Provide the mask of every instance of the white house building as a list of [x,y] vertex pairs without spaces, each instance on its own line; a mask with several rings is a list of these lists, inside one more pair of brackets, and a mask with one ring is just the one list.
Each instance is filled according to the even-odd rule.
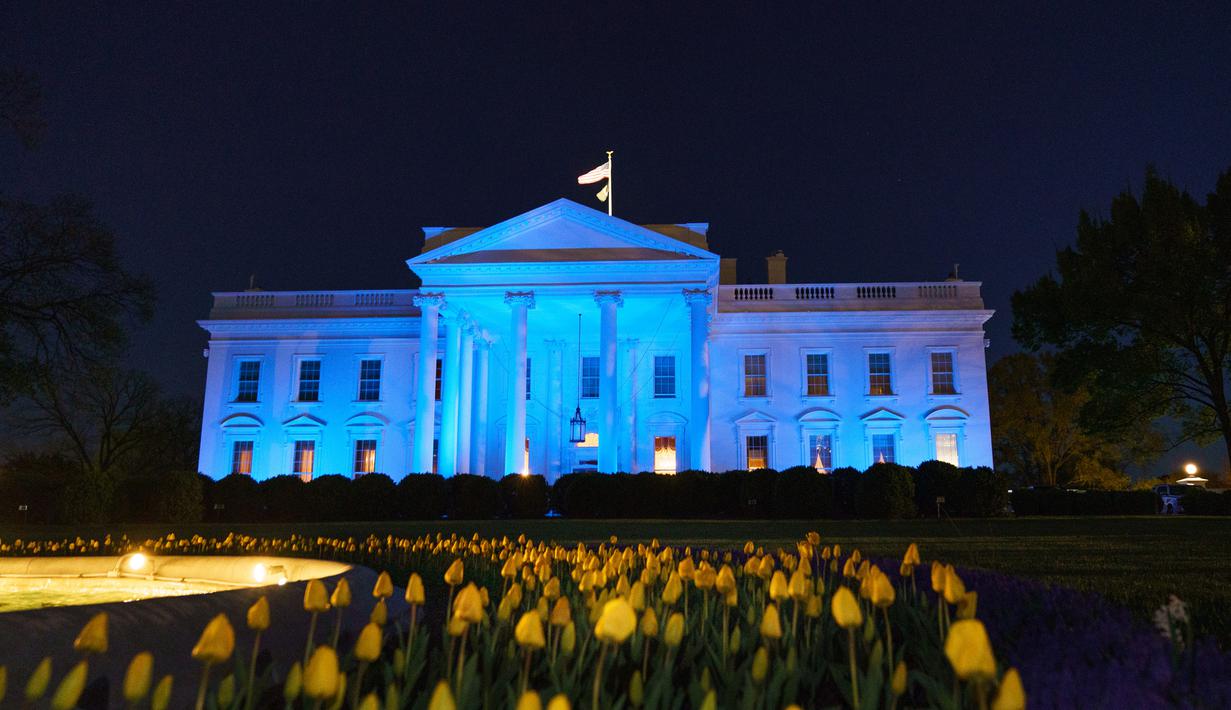
[[[707,224],[635,225],[562,198],[489,228],[426,228],[422,252],[406,262],[423,283],[419,290],[244,292],[215,293],[210,318],[199,323],[210,335],[199,470],[211,477],[385,473],[396,479],[409,472],[468,473],[497,477],[510,473],[542,473],[550,480],[571,471],[657,471],[866,466],[881,460],[911,465],[933,458],[961,465],[992,465],[983,328],[989,316],[976,281],[858,284],[788,284],[782,253],[769,257],[767,284],[736,285],[733,262],[708,250]],[[570,423],[580,411],[585,436]]]

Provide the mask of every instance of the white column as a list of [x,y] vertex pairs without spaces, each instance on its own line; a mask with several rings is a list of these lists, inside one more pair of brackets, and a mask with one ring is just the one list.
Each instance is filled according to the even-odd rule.
[[419,367],[416,391],[416,410],[413,473],[428,473],[432,472],[433,445],[435,437],[435,372],[437,357],[438,318],[440,309],[444,303],[443,293],[420,293],[413,298],[414,305],[420,309],[421,317],[419,344]]
[[505,460],[503,474],[521,473],[523,468],[526,424],[525,382],[527,362],[527,314],[529,309],[534,307],[534,292],[506,292],[505,302],[509,304],[511,312],[511,336],[510,347],[513,359],[508,386],[508,396],[505,439]]
[[548,469],[545,473],[549,481],[553,481],[562,471],[562,446],[565,408],[562,395],[562,363],[564,340],[548,340],[547,344],[548,348],[548,389],[546,405],[546,438]]
[[688,424],[689,468],[696,470],[710,470],[710,409],[709,405],[710,385],[708,340],[708,307],[711,297],[709,289],[683,289],[683,295],[690,309],[690,333],[691,337],[690,374],[691,416]]
[[598,470],[604,473],[615,473],[618,469],[618,434],[616,422],[617,394],[616,390],[617,346],[617,309],[623,304],[620,291],[596,291],[595,298],[601,312],[600,335],[600,397]]
[[458,441],[458,425],[460,406],[460,397],[461,331],[463,327],[463,320],[459,317],[449,319],[446,326],[445,343],[445,356],[442,374],[442,396],[441,429],[437,457],[439,474],[445,477],[451,477],[457,473]]
[[474,387],[475,395],[475,432],[474,459],[471,472],[478,475],[486,475],[487,470],[489,369],[490,351],[490,341],[485,337],[480,336],[477,340],[478,353]]
[[621,352],[622,364],[620,368],[622,381],[619,397],[624,406],[620,410],[620,470],[632,473],[643,469],[645,465],[639,465],[638,456],[636,418],[639,379],[637,374],[638,362],[638,339],[630,338],[621,341]]
[[462,473],[471,473],[473,464],[472,433],[473,398],[474,348],[475,325],[467,321],[461,332],[460,386],[457,447],[457,472]]

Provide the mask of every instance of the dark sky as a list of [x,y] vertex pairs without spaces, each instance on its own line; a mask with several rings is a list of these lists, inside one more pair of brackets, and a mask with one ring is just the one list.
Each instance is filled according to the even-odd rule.
[[764,280],[764,256],[777,247],[788,253],[791,281],[939,280],[959,261],[963,278],[983,281],[985,299],[999,314],[989,323],[993,359],[1011,351],[1009,296],[1051,267],[1055,248],[1071,240],[1079,209],[1104,211],[1114,193],[1140,183],[1147,163],[1202,197],[1231,160],[1231,5],[1028,3],[960,6],[776,3],[772,12],[740,4],[630,3],[303,3],[112,3],[0,3],[0,64],[20,66],[40,76],[46,97],[47,139],[38,150],[25,153],[11,136],[0,136],[0,192],[31,200],[69,191],[88,196],[118,234],[127,263],[156,277],[161,295],[157,318],[138,340],[142,363],[175,391],[198,394],[203,383],[205,334],[193,322],[207,315],[210,290],[242,290],[252,272],[263,289],[412,287],[404,259],[419,252],[422,225],[488,225],[562,196],[597,207],[592,188],[576,186],[574,177],[602,161],[604,149],[616,149],[617,215],[638,222],[709,221],[712,250],[741,258],[741,281]]

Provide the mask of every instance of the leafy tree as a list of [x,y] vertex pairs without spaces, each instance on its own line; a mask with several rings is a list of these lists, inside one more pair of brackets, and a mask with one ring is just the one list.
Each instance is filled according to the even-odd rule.
[[1013,297],[1014,337],[1029,349],[1057,348],[1056,375],[1065,386],[1088,385],[1090,397],[1081,403],[1081,420],[1093,429],[1127,436],[1135,426],[1163,415],[1175,416],[1180,425],[1180,439],[1207,442],[1222,438],[1231,456],[1231,201],[1231,171],[1220,176],[1215,189],[1202,204],[1149,169],[1140,196],[1125,191],[1112,201],[1109,218],[1098,218],[1082,212],[1075,245],[1058,251],[1056,270]]

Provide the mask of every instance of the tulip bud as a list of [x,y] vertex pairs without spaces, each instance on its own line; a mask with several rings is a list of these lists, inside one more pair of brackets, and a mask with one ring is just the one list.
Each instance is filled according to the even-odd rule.
[[235,695],[235,679],[234,674],[229,674],[220,681],[217,692],[218,707],[229,707],[234,699]]
[[527,690],[520,696],[514,710],[542,710],[542,706],[541,699],[538,693],[530,690]]
[[300,696],[302,690],[303,670],[301,662],[295,661],[288,672],[287,677],[283,686],[283,697],[289,703]]
[[380,598],[375,604],[369,617],[369,621],[383,627],[387,623],[388,617],[387,605],[384,598]]
[[375,692],[371,692],[362,699],[359,704],[357,710],[380,710],[381,704]]
[[74,641],[74,650],[86,654],[94,653],[99,654],[106,653],[108,646],[108,616],[106,612],[99,612],[88,621]]
[[322,613],[328,611],[329,607],[329,594],[324,584],[318,579],[312,579],[307,582],[305,589],[304,604],[304,610],[313,613]]
[[840,586],[835,592],[831,601],[831,612],[835,621],[840,627],[848,629],[857,629],[863,624],[863,615],[859,603],[848,587]]
[[246,619],[248,628],[259,632],[268,629],[270,625],[270,609],[268,601],[266,597],[262,596],[248,609]]
[[644,701],[644,684],[640,670],[635,670],[630,681],[629,688],[629,700],[634,707],[640,707]]
[[945,570],[944,565],[936,561],[932,561],[930,572],[931,580],[931,584],[933,591],[939,594],[943,592],[945,581]]
[[1026,701],[1023,684],[1016,668],[1010,668],[1001,679],[1000,685],[992,705],[992,710],[1024,710],[1026,706]]
[[810,596],[811,590],[811,585],[804,571],[808,567],[802,567],[797,569],[791,577],[788,587],[788,592],[790,596],[794,601],[798,602],[806,600]]
[[893,604],[896,596],[896,592],[892,584],[886,575],[878,571],[875,575],[871,575],[870,599],[877,608],[886,608]]
[[669,605],[673,605],[681,596],[683,589],[680,578],[676,573],[672,573],[665,586],[661,596],[663,603]]
[[393,672],[395,677],[400,681],[405,671],[406,658],[405,653],[401,647],[397,646],[394,651],[393,660]]
[[151,699],[151,710],[166,710],[169,704],[173,687],[173,677],[170,675],[165,675],[155,687]]
[[436,686],[429,701],[428,710],[456,710],[456,704],[448,683],[447,681],[441,680]]
[[634,610],[642,612],[645,608],[645,586],[642,582],[638,581],[632,585],[627,598]]
[[636,614],[632,607],[623,598],[617,597],[606,602],[594,629],[595,636],[605,642],[622,643],[636,630],[637,622]]
[[560,583],[558,579],[553,577],[545,582],[542,592],[543,597],[549,600],[553,600],[560,597]]
[[768,652],[765,646],[761,646],[755,653],[751,669],[751,676],[754,682],[758,684],[764,681],[767,675],[769,667],[769,659]]
[[761,558],[760,562],[756,571],[757,576],[764,580],[768,580],[771,578],[774,571],[774,560],[771,556],[767,555]]
[[[122,686],[122,695],[127,702],[134,705],[144,699],[148,693],[151,686],[153,657],[150,652],[140,652],[133,657],[127,669]],[[4,693],[0,692],[0,700]]]
[[416,573],[412,573],[409,579],[406,587],[405,600],[412,605],[421,605],[425,603],[425,590],[423,582],[420,576]]
[[315,700],[332,700],[337,692],[339,670],[337,654],[332,648],[326,645],[321,645],[314,650],[303,673],[303,693],[307,698]]
[[964,595],[957,605],[956,614],[956,619],[971,619],[975,618],[977,609],[978,593],[974,591],[970,591]]
[[68,673],[61,681],[53,695],[50,704],[51,710],[71,710],[76,707],[84,688],[88,675],[88,666],[86,661],[82,660],[75,666]]
[[908,547],[903,559],[903,563],[911,565],[913,567],[921,564],[921,560],[917,544],[912,542]]
[[[344,577],[339,579],[330,598],[330,602],[333,607],[344,608],[348,607],[352,600],[352,593],[347,579]],[[379,578],[376,586],[380,585]],[[384,575],[386,579],[388,575]]]
[[466,633],[469,626],[466,621],[455,616],[448,622],[446,630],[451,637],[459,637]]
[[781,602],[789,597],[789,587],[785,576],[782,571],[774,571],[770,583],[769,592],[770,598],[776,601]]
[[537,611],[532,610],[523,614],[515,627],[514,636],[518,644],[527,649],[541,649],[545,647],[546,643],[543,631],[543,623]]
[[709,689],[706,694],[700,707],[700,710],[717,710],[717,699],[715,690]]
[[868,657],[868,667],[873,668],[880,668],[884,662],[884,647],[881,641],[878,638],[873,645]]
[[233,653],[235,641],[234,630],[225,614],[218,614],[207,625],[191,653],[193,658],[207,665],[219,664],[228,660]]
[[371,663],[379,658],[383,644],[383,633],[380,625],[370,622],[361,631],[355,645],[354,652],[355,657],[361,661]]
[[546,710],[571,710],[571,704],[568,698],[565,694],[561,693],[553,697],[547,704]]
[[28,703],[33,703],[42,698],[48,687],[52,674],[51,657],[44,657],[42,661],[38,664],[30,676],[25,687],[24,696]]
[[[462,583],[464,576],[464,568],[462,560],[458,557],[450,566],[446,571],[444,575],[444,581],[450,586],[456,586]],[[450,695],[450,703],[452,699]]]
[[956,620],[950,628],[944,644],[944,651],[957,676],[964,681],[973,678],[993,678],[995,673],[995,662],[990,643],[984,625],[976,619]]
[[728,565],[724,564],[718,572],[715,579],[715,587],[717,591],[725,596],[729,595],[736,590],[736,583],[732,568]]
[[665,627],[663,640],[666,645],[673,648],[680,644],[684,630],[684,617],[680,612],[670,614]]
[[659,626],[657,616],[652,607],[646,609],[642,616],[640,627],[643,636],[647,638],[654,638],[658,636]]
[[907,686],[907,668],[904,661],[899,661],[893,673],[891,683],[892,691],[895,696],[900,696],[905,693]]
[[453,617],[468,623],[477,623],[483,619],[483,608],[482,597],[474,583],[470,583],[462,589],[454,601]]
[[762,637],[772,639],[779,639],[782,635],[782,631],[780,617],[777,606],[772,603],[766,606],[760,626],[760,633]]
[[561,649],[564,654],[571,657],[575,648],[576,636],[575,624],[571,621],[566,625],[561,633],[560,644]]

